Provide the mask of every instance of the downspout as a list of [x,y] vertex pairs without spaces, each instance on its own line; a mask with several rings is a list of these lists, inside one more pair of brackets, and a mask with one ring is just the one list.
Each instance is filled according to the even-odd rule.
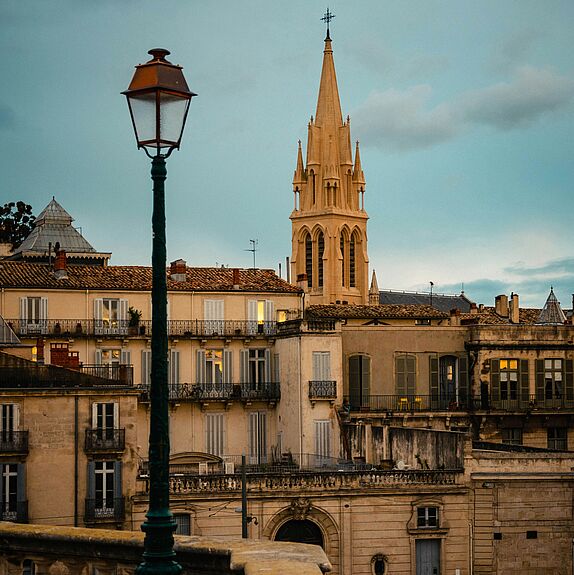
[[303,463],[302,457],[303,455],[303,436],[302,421],[303,417],[302,410],[303,410],[302,405],[302,375],[301,373],[302,367],[301,348],[302,350],[301,339],[301,333],[298,338],[298,348],[299,364],[298,375],[299,383],[298,381],[299,395],[299,433],[300,437],[299,456],[299,464],[302,465]]
[[78,412],[79,398],[77,394],[75,395],[74,410],[74,527],[78,527],[78,488],[79,482],[78,465],[79,453],[78,449],[79,439],[79,414]]

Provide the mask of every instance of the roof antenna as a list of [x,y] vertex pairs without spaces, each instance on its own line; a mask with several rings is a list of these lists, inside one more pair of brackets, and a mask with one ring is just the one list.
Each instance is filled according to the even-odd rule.
[[327,26],[327,32],[325,40],[331,40],[330,37],[330,32],[329,27],[330,21],[336,16],[330,12],[329,8],[327,8],[327,13],[326,11],[325,15],[320,19],[325,22]]
[[433,292],[433,288],[434,284],[431,280],[430,283],[430,306],[432,307]]
[[249,240],[252,246],[250,249],[246,249],[243,251],[248,251],[253,253],[253,269],[256,269],[256,253],[257,249],[258,241],[257,239],[251,239]]

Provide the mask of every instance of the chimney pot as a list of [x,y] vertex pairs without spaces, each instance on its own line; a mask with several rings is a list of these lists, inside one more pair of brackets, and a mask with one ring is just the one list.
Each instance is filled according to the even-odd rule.
[[238,290],[240,286],[240,276],[239,269],[234,267],[233,272],[233,289]]

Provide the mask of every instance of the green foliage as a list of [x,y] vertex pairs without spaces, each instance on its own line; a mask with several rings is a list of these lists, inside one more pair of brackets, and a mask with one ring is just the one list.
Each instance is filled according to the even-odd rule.
[[3,205],[0,209],[0,243],[8,243],[12,244],[12,249],[16,249],[30,233],[34,227],[35,217],[32,213],[32,206],[21,201],[9,202]]

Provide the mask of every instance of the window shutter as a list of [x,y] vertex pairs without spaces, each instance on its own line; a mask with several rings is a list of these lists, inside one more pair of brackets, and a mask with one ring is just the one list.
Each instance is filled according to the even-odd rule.
[[330,352],[324,352],[322,356],[323,359],[322,364],[322,374],[323,380],[327,381],[331,380],[330,356]]
[[223,383],[229,384],[233,383],[233,354],[231,350],[224,349],[223,354]]
[[565,396],[566,400],[570,402],[574,400],[574,361],[571,359],[567,359],[564,361],[565,367]]
[[493,401],[498,402],[500,399],[500,360],[494,359],[490,360],[491,366],[491,397]]
[[216,316],[213,318],[219,321],[223,321],[224,319],[224,300],[214,300],[214,315]]
[[100,349],[96,349],[95,352],[95,364],[97,365],[101,365],[102,363],[102,352]]
[[267,383],[271,382],[271,353],[270,349],[266,348],[264,351],[265,365],[265,383]]
[[406,356],[406,388],[407,395],[414,395],[416,392],[416,358],[413,356]]
[[113,461],[114,475],[114,499],[122,499],[122,461]]
[[87,468],[87,499],[95,499],[95,461],[89,461]]
[[527,358],[520,361],[520,398],[522,406],[527,406],[529,402],[530,395],[529,382],[529,375],[528,362]]
[[120,364],[123,365],[131,365],[131,351],[122,349],[120,353]]
[[204,350],[197,350],[196,357],[196,383],[201,383],[199,384],[205,383],[206,375],[206,355]]
[[46,297],[41,297],[40,299],[39,318],[40,320],[45,322],[48,318],[48,298]]
[[204,301],[204,320],[209,321],[214,319],[213,307],[213,300],[207,299],[205,300]]
[[180,383],[179,370],[179,362],[180,356],[178,350],[171,349],[169,353],[169,385],[177,385]]
[[248,449],[249,459],[250,463],[256,463],[256,458],[257,450],[256,452],[257,438],[257,431],[258,421],[256,412],[251,412],[249,415],[249,428]]
[[276,384],[280,382],[280,365],[279,360],[280,362],[279,354],[275,353],[273,357],[273,380]]
[[25,463],[17,463],[17,501],[20,502],[26,501],[26,467]]
[[370,406],[370,372],[371,362],[370,357],[365,356],[361,356],[361,360],[362,382],[362,406]]
[[544,359],[535,359],[535,371],[536,401],[543,403],[545,398],[545,391],[544,368]]
[[3,519],[3,505],[1,505],[4,501],[3,489],[4,487],[4,464],[0,463],[0,520]]
[[469,378],[468,369],[468,360],[466,356],[460,356],[458,359],[458,379],[459,401],[466,403],[469,397],[469,386],[468,382]]
[[395,361],[396,377],[396,391],[397,395],[406,395],[406,365],[405,356],[397,356]]
[[20,297],[20,318],[24,323],[27,319],[27,302],[28,298],[26,297]]
[[94,301],[94,331],[96,335],[102,334],[103,330],[102,316],[103,316],[103,298],[95,298]]
[[141,385],[150,385],[151,379],[151,350],[145,349],[141,351]]
[[430,375],[429,386],[431,398],[431,404],[434,408],[438,406],[439,394],[439,386],[438,367],[439,361],[437,355],[431,355],[429,358],[429,373]]
[[257,300],[248,300],[247,319],[248,317],[248,334],[252,335],[257,333]]
[[92,429],[97,429],[98,427],[98,403],[94,402],[93,404],[92,402]]
[[118,429],[120,427],[119,422],[119,403],[114,401],[113,406],[113,423],[114,429]]
[[312,352],[312,364],[313,376],[313,380],[317,381],[321,380],[321,352]]
[[361,401],[360,392],[361,394],[359,365],[360,356],[353,356],[349,358],[349,389],[350,403],[352,407],[359,407]]
[[315,432],[315,455],[321,458],[327,458],[331,456],[331,425],[329,420],[317,420],[314,422]]
[[20,405],[18,404],[12,404],[12,415],[13,419],[12,424],[12,430],[17,431],[20,429]]
[[270,322],[275,320],[274,313],[274,302],[271,300],[265,300],[265,321]]
[[240,383],[244,384],[249,382],[249,350],[245,349],[240,350]]
[[126,299],[120,299],[119,302],[119,319],[122,323],[127,321],[128,311],[128,300]]
[[264,412],[258,412],[258,418],[259,440],[258,449],[259,461],[265,463],[266,463],[267,459],[267,414]]

